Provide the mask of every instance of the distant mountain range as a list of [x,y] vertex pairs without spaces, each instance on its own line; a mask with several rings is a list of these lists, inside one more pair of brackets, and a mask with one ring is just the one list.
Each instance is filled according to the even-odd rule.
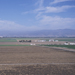
[[75,29],[58,29],[56,30],[46,30],[32,31],[0,31],[0,36],[2,36],[7,37],[5,36],[10,37],[75,37]]

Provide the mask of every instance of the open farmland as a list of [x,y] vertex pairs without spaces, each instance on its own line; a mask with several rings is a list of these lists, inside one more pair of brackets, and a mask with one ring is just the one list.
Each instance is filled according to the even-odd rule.
[[17,42],[16,38],[0,38],[0,42]]
[[[67,40],[69,43],[73,41],[74,43],[74,39],[60,38],[57,39],[53,38],[54,40],[58,40],[58,42],[52,42],[54,41],[49,42],[49,39],[53,39],[51,38],[0,38],[0,75],[75,75],[75,45],[63,45]],[[31,40],[31,42],[19,42],[19,40]],[[46,40],[45,42],[41,42],[37,41],[36,43],[36,40]],[[35,46],[31,46],[31,44],[35,44]],[[57,48],[55,47],[59,47],[59,48]],[[64,47],[62,48],[60,48],[60,47]]]
[[65,47],[63,48],[75,49],[75,45],[40,45],[43,46],[54,47],[63,47],[61,48]]
[[51,48],[35,46],[0,46],[0,75],[75,75],[75,52],[71,52],[55,49]]
[[57,38],[57,40],[62,41],[74,42],[75,42],[75,38]]
[[[75,45],[65,45],[63,44],[67,42],[70,44],[70,43],[74,43],[75,42],[75,38],[4,38],[0,38],[0,46],[25,46],[34,45],[38,46],[36,45],[41,45],[53,47],[63,47],[73,49],[75,49]],[[21,40],[31,40],[31,42],[18,42]],[[53,39],[54,41],[52,41],[49,42],[50,39]],[[41,42],[42,40],[46,40],[43,42]],[[57,40],[59,41],[55,41],[55,40]]]
[[71,42],[75,42],[75,38],[0,38],[0,42],[17,42],[17,40],[44,40],[49,41],[49,39],[52,39],[60,41],[66,41]]

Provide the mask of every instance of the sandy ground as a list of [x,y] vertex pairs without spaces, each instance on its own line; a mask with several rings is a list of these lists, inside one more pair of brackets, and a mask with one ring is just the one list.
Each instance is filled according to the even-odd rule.
[[[12,46],[0,46],[0,75],[75,75],[75,52],[71,52],[65,51],[58,49],[54,49],[47,47],[30,46],[14,46],[16,47]],[[24,64],[27,63],[28,63],[28,64]],[[32,64],[29,63],[34,63]],[[19,65],[14,65],[17,64]],[[53,63],[55,64],[52,64]],[[56,64],[57,63],[59,64]]]

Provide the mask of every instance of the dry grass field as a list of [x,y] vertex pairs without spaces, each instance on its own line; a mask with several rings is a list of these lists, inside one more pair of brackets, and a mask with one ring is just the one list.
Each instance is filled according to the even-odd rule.
[[49,48],[45,47],[31,46],[0,46],[0,75],[75,75],[75,52],[71,52],[65,51],[58,49],[54,49],[47,47]]

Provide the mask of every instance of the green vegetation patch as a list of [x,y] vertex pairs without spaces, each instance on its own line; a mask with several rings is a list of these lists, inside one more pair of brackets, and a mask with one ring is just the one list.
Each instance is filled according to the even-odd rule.
[[75,38],[57,38],[57,40],[61,41],[65,41],[74,42],[75,40]]
[[32,46],[30,45],[0,45],[1,46]]
[[17,42],[16,38],[0,38],[0,42]]
[[50,41],[48,40],[52,39],[60,41],[66,41],[71,42],[75,42],[75,38],[40,38],[38,39],[43,40]]
[[56,47],[63,47],[73,49],[75,49],[75,45],[42,45],[40,46],[45,46]]

